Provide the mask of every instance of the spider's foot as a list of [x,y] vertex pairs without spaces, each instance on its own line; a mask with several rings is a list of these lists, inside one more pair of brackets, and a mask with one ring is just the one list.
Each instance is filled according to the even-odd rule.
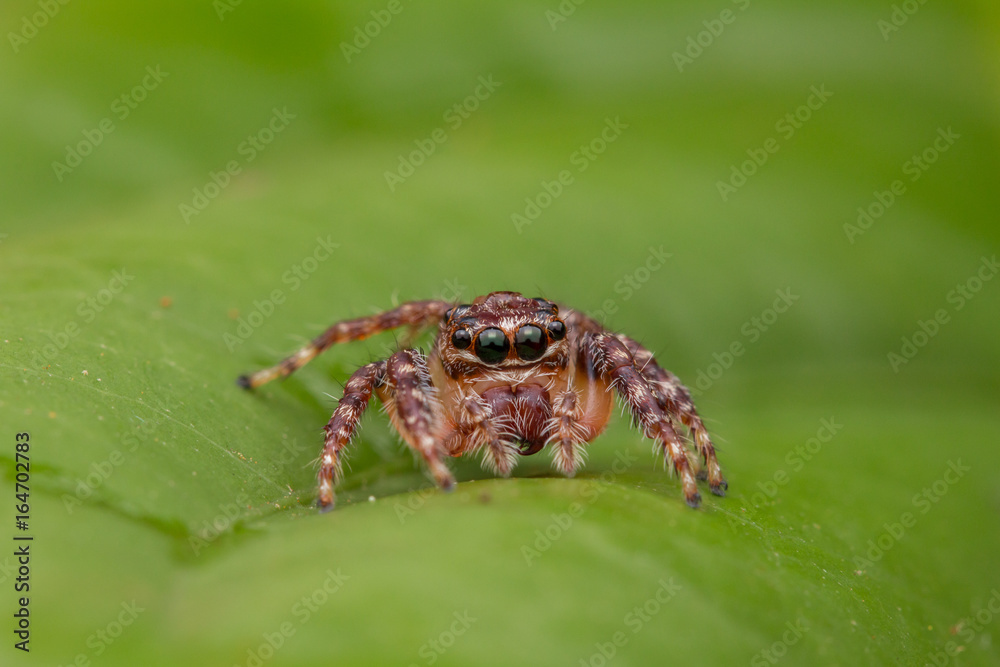
[[[679,477],[681,481],[686,502],[691,508],[696,509],[700,506],[701,499],[695,475],[690,469],[681,465],[677,471]],[[682,463],[687,461],[683,459],[679,459]]]
[[453,490],[456,484],[455,478],[441,460],[435,460],[430,465],[430,470],[436,484],[440,488],[445,492],[449,492]]
[[236,380],[236,384],[242,388],[248,390],[252,388],[252,385],[250,377],[246,375],[240,375]]
[[721,479],[716,483],[710,483],[710,489],[713,494],[717,496],[724,497],[728,488],[728,483],[725,479]]
[[319,493],[316,504],[321,513],[327,512],[333,509],[335,504],[335,496],[331,480],[325,479],[321,479],[320,484]]
[[335,503],[332,499],[328,501],[325,501],[321,498],[316,500],[316,505],[318,509],[320,514],[326,513],[334,509]]

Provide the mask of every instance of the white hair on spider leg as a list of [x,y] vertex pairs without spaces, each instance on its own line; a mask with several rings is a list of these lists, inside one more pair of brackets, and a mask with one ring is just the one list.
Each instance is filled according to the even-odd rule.
[[482,453],[481,466],[492,474],[509,475],[516,465],[519,455],[517,447],[513,442],[503,439],[498,439],[485,443],[482,447]]
[[552,464],[554,468],[568,476],[574,476],[577,470],[584,466],[587,460],[588,452],[583,442],[569,442],[564,441],[551,444],[552,454]]

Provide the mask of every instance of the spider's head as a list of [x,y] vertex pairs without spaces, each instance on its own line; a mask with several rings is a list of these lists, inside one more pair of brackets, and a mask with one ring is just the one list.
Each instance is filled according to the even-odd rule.
[[488,295],[479,297],[471,304],[457,305],[446,312],[443,318],[439,340],[439,351],[445,367],[454,374],[473,368],[520,369],[541,365],[565,366],[568,356],[567,326],[559,317],[557,305],[542,298],[527,298],[515,292],[494,292]]

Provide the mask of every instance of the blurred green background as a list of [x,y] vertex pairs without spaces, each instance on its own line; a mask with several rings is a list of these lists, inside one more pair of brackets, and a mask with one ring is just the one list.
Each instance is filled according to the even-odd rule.
[[[0,550],[3,665],[306,665],[1000,664],[1000,513],[996,254],[1000,245],[1000,9],[991,1],[811,4],[784,2],[469,3],[33,2],[16,0],[0,9],[0,371],[2,539],[31,534],[30,654],[13,649],[17,566],[10,547]],[[522,460],[513,480],[492,480],[473,460],[454,462],[460,484],[453,494],[437,494],[376,409],[365,419],[335,511],[320,517],[311,506],[321,431],[351,370],[394,349],[392,334],[332,350],[290,379],[247,395],[232,384],[238,374],[269,365],[332,322],[424,298],[468,299],[498,288],[542,295],[593,313],[645,343],[690,386],[717,442],[731,493],[692,512],[641,436],[620,418],[590,448],[590,464],[574,481],[553,476],[545,454]],[[15,529],[15,437],[30,432],[30,530]]]

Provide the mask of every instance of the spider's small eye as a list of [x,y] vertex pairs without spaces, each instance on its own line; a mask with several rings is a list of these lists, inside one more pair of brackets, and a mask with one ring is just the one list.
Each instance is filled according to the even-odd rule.
[[463,304],[461,305],[455,306],[446,311],[443,316],[443,322],[446,323],[450,321],[453,317],[462,315],[470,308],[470,304]]
[[459,349],[466,349],[472,344],[472,337],[468,330],[461,328],[453,332],[451,339],[453,346]]
[[553,340],[557,341],[563,339],[566,334],[566,326],[561,320],[553,320],[547,325],[547,329]]
[[539,297],[533,300],[538,304],[540,308],[549,313],[554,315],[554,314],[558,313],[558,306],[554,303],[548,300]]
[[525,325],[518,330],[515,336],[515,349],[519,358],[526,361],[532,361],[538,359],[544,354],[547,344],[545,335],[541,328],[535,325]]
[[509,343],[503,331],[497,328],[487,328],[480,332],[476,338],[475,347],[475,353],[483,362],[492,364],[502,362],[506,357],[509,350]]

